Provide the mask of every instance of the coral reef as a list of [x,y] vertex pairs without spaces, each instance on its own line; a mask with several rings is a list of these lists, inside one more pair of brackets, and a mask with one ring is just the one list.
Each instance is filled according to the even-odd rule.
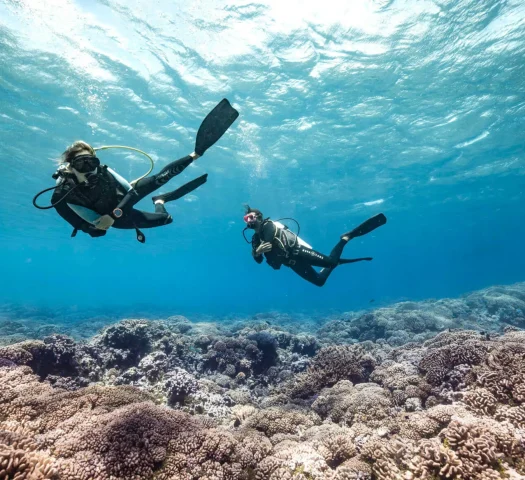
[[421,342],[444,330],[458,328],[467,330],[472,329],[485,332],[500,331],[507,325],[525,328],[525,282],[509,286],[496,286],[475,292],[456,299],[441,299],[436,301],[404,302],[366,312],[351,312],[329,321],[318,330],[318,338],[323,344],[348,343],[359,341],[386,339],[390,345],[400,346],[412,341]]
[[[525,284],[508,287],[495,287],[460,299],[396,306],[365,314],[372,333],[364,339],[341,335],[342,342],[329,342],[332,329],[358,332],[364,315],[354,314],[355,323],[331,319],[315,333],[315,322],[307,323],[307,331],[300,331],[289,316],[268,314],[222,324],[192,322],[181,315],[160,320],[130,319],[106,326],[94,337],[81,340],[46,329],[46,336],[12,343],[13,333],[0,349],[0,480],[137,480],[141,479],[318,480],[485,480],[525,478],[525,331],[521,331]],[[470,322],[467,329],[450,329],[447,318]],[[394,334],[395,322],[408,336]],[[476,314],[484,330],[474,330]],[[19,322],[7,327],[22,331]]]

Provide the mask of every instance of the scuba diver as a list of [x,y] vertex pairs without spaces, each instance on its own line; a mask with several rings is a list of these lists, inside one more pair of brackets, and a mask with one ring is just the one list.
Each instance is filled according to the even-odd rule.
[[[297,274],[314,285],[321,287],[325,284],[329,276],[338,265],[353,263],[361,261],[372,261],[371,257],[351,259],[342,259],[341,255],[346,244],[353,238],[364,235],[385,224],[387,220],[385,215],[381,213],[369,219],[359,226],[348,232],[341,235],[340,240],[328,256],[314,250],[305,242],[296,234],[278,221],[273,221],[268,218],[264,218],[260,210],[246,206],[246,214],[243,219],[246,224],[243,234],[248,229],[255,230],[251,240],[253,258],[258,264],[262,263],[264,255],[268,264],[277,271],[283,265],[289,267]],[[322,267],[319,273],[312,267]]]
[[[152,228],[170,224],[173,220],[166,210],[164,203],[176,200],[193,191],[207,181],[207,173],[170,192],[152,197],[155,207],[155,213],[150,213],[135,209],[134,205],[181,173],[219,139],[235,121],[239,114],[230,104],[227,99],[223,99],[204,119],[197,133],[194,152],[165,166],[158,174],[150,176],[145,175],[130,183],[110,168],[101,164],[96,154],[96,150],[110,148],[125,148],[143,153],[151,159],[147,154],[131,147],[102,147],[95,149],[83,141],[74,142],[62,155],[61,164],[53,177],[58,185],[42,191],[34,197],[33,204],[40,209],[55,208],[59,215],[74,227],[72,238],[80,230],[92,237],[100,237],[105,235],[110,227],[121,229],[136,229],[137,240],[144,244],[146,238],[139,228]],[[43,207],[36,204],[36,200],[40,195],[49,190],[54,190],[50,206]]]

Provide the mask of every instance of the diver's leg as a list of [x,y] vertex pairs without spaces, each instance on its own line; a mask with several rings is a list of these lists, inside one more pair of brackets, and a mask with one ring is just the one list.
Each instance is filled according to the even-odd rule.
[[371,260],[370,257],[355,259],[345,259],[341,260],[341,256],[344,248],[349,241],[345,239],[341,239],[332,250],[329,256],[323,254],[312,249],[300,245],[296,254],[299,258],[304,260],[311,265],[326,268],[335,268],[335,266],[342,264],[353,263],[357,261],[367,260]]
[[[156,212],[152,213],[136,210],[134,212],[134,223],[135,228],[153,228],[169,224],[173,222],[172,216],[167,213],[164,208],[162,208],[164,212],[157,211],[157,204],[155,207]],[[161,204],[160,207],[165,207]]]
[[188,155],[165,166],[158,174],[144,178],[138,181],[134,188],[140,199],[141,199],[150,194],[179,174],[195,160],[192,156]]
[[173,191],[155,196],[152,197],[152,199],[155,204],[173,201],[178,199],[188,194],[193,191],[200,186],[206,183],[208,174],[203,175],[185,184]]
[[299,246],[294,252],[294,254],[292,258],[301,263],[304,263],[313,266],[327,268],[334,267],[338,265],[339,258],[342,252],[342,247],[341,249],[341,253],[339,253],[339,257],[335,256],[335,257],[325,255],[312,249],[308,248],[304,246]]
[[354,263],[362,261],[371,261],[374,259],[371,257],[362,257],[364,258],[346,259],[340,259],[338,263],[340,265],[345,264]]
[[333,263],[338,264],[344,248],[348,241],[344,239],[341,239],[335,246],[332,250],[330,254],[330,259],[331,259]]
[[319,281],[321,284],[320,286],[324,285],[331,273],[334,271],[335,267],[330,267],[326,268],[323,268],[318,274]]
[[114,223],[113,227],[119,229],[153,228],[169,224],[173,222],[172,216],[168,214],[163,204],[155,204],[155,213],[151,213],[133,209],[130,214],[123,217]]
[[162,214],[169,215],[164,205],[164,204],[159,202],[155,204],[155,213],[158,214]]
[[324,268],[320,273],[316,272],[312,266],[303,262],[299,262],[294,265],[290,266],[293,271],[304,279],[313,284],[317,286],[322,287],[325,283],[333,268]]

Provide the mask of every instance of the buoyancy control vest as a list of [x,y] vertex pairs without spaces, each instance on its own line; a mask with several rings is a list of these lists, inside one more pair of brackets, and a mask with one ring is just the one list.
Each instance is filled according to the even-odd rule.
[[[87,207],[68,202],[67,204],[69,208],[73,210],[78,216],[88,223],[93,224],[101,217],[100,213]],[[112,178],[115,187],[120,186],[126,193],[130,191],[132,187],[127,180],[110,168],[106,166],[103,167],[106,171]],[[111,202],[116,204],[111,206],[111,209],[115,207],[117,203]]]
[[310,249],[312,248],[310,245],[289,229],[289,227],[278,221],[273,221],[268,218],[264,220],[263,227],[267,222],[271,222],[274,228],[273,234],[271,238],[261,238],[260,240],[264,242],[268,242],[272,244],[272,251],[265,253],[266,262],[275,269],[279,269],[283,264],[288,266],[300,246],[303,246]]

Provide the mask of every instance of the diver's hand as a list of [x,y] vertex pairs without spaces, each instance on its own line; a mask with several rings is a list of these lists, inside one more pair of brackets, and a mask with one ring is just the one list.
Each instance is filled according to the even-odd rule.
[[264,253],[268,252],[272,250],[272,246],[270,242],[264,242],[258,247],[255,253],[256,255],[260,255]]
[[107,230],[114,224],[115,220],[109,215],[103,215],[98,219],[94,222],[94,226],[98,229],[103,230]]

